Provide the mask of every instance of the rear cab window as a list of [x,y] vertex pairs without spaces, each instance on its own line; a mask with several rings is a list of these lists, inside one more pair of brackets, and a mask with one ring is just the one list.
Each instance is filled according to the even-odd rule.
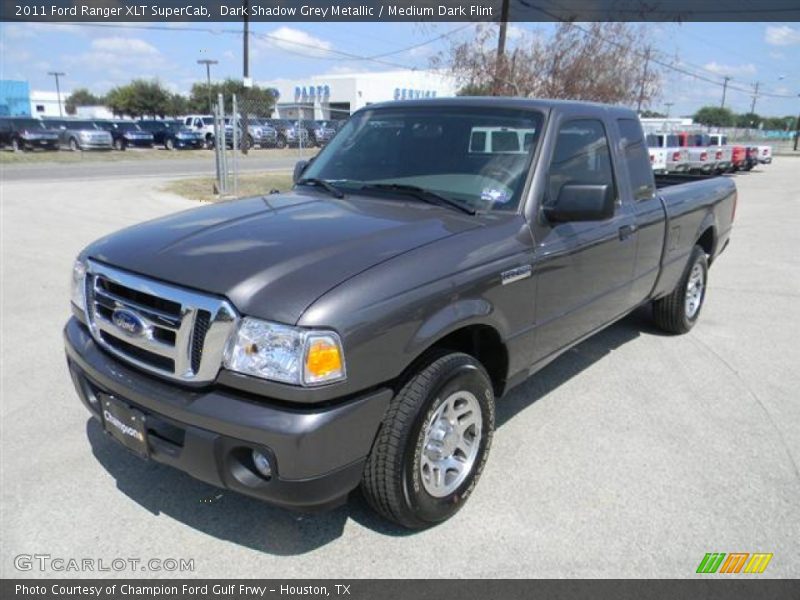
[[623,159],[627,167],[630,190],[633,200],[638,201],[652,199],[655,195],[656,191],[654,179],[641,125],[638,119],[617,119],[617,124],[619,129]]

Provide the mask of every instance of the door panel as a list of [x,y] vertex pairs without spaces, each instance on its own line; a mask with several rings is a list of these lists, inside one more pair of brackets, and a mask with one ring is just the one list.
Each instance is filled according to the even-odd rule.
[[[535,362],[566,346],[616,317],[629,307],[631,283],[638,235],[629,205],[618,201],[614,217],[604,221],[546,224],[538,229],[534,276],[538,279],[535,303],[536,325],[536,341]],[[596,119],[577,119],[561,124],[555,145],[543,204],[557,202],[560,188],[566,183],[611,184],[618,199],[620,195],[615,180],[609,143],[604,124]]]

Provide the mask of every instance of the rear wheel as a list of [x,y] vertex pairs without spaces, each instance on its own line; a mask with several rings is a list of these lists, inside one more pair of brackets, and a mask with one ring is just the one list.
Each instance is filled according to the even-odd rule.
[[393,399],[366,465],[362,481],[362,490],[370,505],[384,517],[408,528],[419,529],[431,526],[448,519],[464,505],[476,485],[489,453],[495,422],[493,389],[485,368],[471,356],[459,352],[431,358],[403,387]]
[[174,150],[175,148],[174,140],[173,139],[168,137],[165,141],[165,148],[168,150]]
[[70,138],[69,143],[69,147],[71,151],[77,151],[81,149],[79,144],[76,138],[72,137],[74,138]]
[[699,246],[694,246],[687,268],[678,284],[671,294],[653,302],[653,315],[655,323],[662,329],[670,333],[680,334],[688,332],[694,325],[699,317],[705,299],[708,271],[708,261],[704,250]]
[[119,138],[113,141],[113,148],[119,151],[123,151],[126,149],[126,145],[123,139]]
[[276,148],[281,149],[285,149],[287,145],[286,138],[283,136],[278,135],[276,142]]
[[23,146],[18,138],[14,137],[12,140],[11,144],[13,152],[19,152],[23,150]]

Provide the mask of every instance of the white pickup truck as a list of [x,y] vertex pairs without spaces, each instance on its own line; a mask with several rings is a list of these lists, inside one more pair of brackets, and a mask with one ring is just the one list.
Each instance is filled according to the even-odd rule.
[[772,160],[772,146],[764,145],[759,145],[758,148],[758,162],[761,164],[771,164]]
[[[687,149],[680,147],[678,136],[674,134],[663,132],[665,133],[651,133],[646,136],[647,146],[652,151],[659,150],[664,152],[665,173],[680,173],[689,171],[689,154]],[[659,161],[658,156],[650,161]],[[654,165],[654,171],[657,169]]]
[[718,133],[708,134],[709,153],[713,155],[716,162],[714,170],[718,174],[731,171],[733,167],[733,146],[729,145],[726,135]]

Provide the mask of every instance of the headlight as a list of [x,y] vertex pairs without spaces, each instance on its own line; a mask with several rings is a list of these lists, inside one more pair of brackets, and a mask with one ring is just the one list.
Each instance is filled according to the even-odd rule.
[[76,260],[73,266],[71,278],[71,300],[74,305],[82,311],[85,311],[85,289],[86,267],[82,261]]
[[224,364],[230,370],[266,379],[297,385],[312,386],[344,380],[346,376],[345,364],[341,342],[335,332],[307,330],[246,317],[241,322],[235,334],[231,339],[226,350]]

